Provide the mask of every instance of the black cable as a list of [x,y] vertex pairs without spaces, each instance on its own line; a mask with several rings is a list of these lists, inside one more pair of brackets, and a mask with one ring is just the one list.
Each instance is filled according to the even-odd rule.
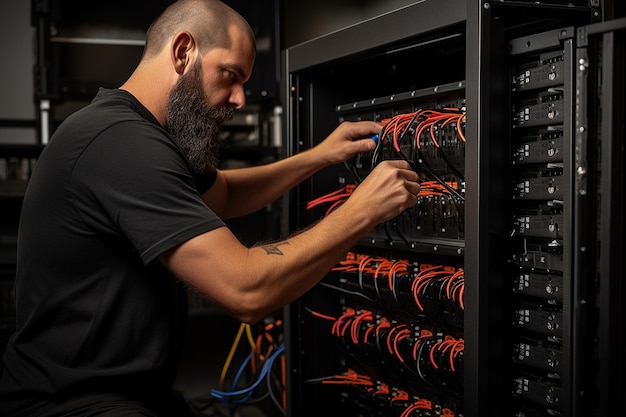
[[[421,114],[421,110],[417,110],[412,117],[401,134],[397,141],[398,149],[396,152],[404,160],[410,165],[413,170],[415,170],[415,162],[407,158],[402,151],[400,145],[408,131],[410,130],[411,126],[415,121],[420,114]],[[413,144],[411,149],[414,149]]]
[[400,227],[399,227],[397,219],[395,219],[394,222],[394,229],[396,233],[400,238],[406,245],[411,246],[411,243],[402,232]]
[[389,221],[385,221],[383,224],[383,229],[387,238],[387,242],[392,245],[394,241],[393,237],[389,229]]
[[379,134],[379,137],[376,143],[375,150],[374,148],[372,157],[371,166],[371,170],[373,170],[377,164],[377,160],[379,156],[379,154],[382,150],[383,149],[384,135],[386,124],[381,130]]
[[427,339],[423,339],[419,341],[420,345],[418,346],[417,351],[415,357],[416,365],[416,369],[419,375],[421,380],[428,386],[434,388],[435,386],[425,375],[422,370],[421,362],[428,362],[429,359],[422,357],[423,351],[426,345],[430,345],[433,338],[432,337]]
[[420,154],[421,168],[424,172],[428,176],[443,186],[449,193],[454,195],[461,200],[464,201],[464,196],[459,193],[456,189],[447,184],[447,182],[434,172],[426,161],[421,151],[418,153]]
[[348,294],[360,297],[368,301],[374,305],[379,305],[379,304],[365,294],[355,291],[348,290],[344,288],[323,282],[320,282],[318,285],[325,287]]
[[344,160],[344,165],[348,170],[352,172],[352,173],[355,178],[355,183],[356,185],[360,184],[363,180],[359,173],[357,168],[356,165],[356,159],[358,155],[358,154],[351,158],[351,164],[348,163],[348,160]]
[[[437,149],[449,168],[453,171],[455,175],[459,177],[460,180],[464,180],[464,175],[451,163],[443,149],[443,146],[438,146]],[[438,126],[441,122],[445,122],[446,120],[438,121],[434,124],[438,131],[443,130],[443,126]],[[441,137],[439,134],[438,141],[441,145]],[[453,114],[464,114],[461,112],[453,112]],[[460,121],[455,122],[460,124]]]

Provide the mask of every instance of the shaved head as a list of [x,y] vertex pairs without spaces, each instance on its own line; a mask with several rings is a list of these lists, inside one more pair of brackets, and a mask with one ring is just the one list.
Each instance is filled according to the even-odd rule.
[[148,29],[143,55],[136,70],[121,88],[127,90],[152,112],[187,158],[192,172],[201,175],[212,169],[217,162],[219,131],[220,126],[232,117],[235,109],[245,106],[245,91],[243,85],[250,78],[256,53],[254,33],[245,19],[239,14],[220,0],[178,0],[165,9]]
[[174,35],[182,31],[189,31],[197,43],[201,55],[214,48],[231,48],[231,39],[228,28],[235,27],[247,34],[252,44],[255,44],[253,32],[246,20],[237,12],[220,0],[178,0],[167,8],[152,24],[147,31],[144,58],[150,58],[158,54],[162,49],[168,45]]

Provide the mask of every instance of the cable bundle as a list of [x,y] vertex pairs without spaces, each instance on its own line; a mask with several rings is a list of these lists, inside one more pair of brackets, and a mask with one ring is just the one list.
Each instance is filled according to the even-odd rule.
[[321,205],[327,203],[331,203],[325,213],[327,215],[340,205],[344,203],[351,195],[355,188],[355,184],[348,184],[342,188],[315,199],[307,203],[306,207],[308,211],[309,210],[316,206]]
[[330,204],[324,215],[326,215],[344,202],[375,166],[384,160],[393,160],[402,159],[408,162],[412,169],[419,173],[421,189],[416,206],[405,211],[391,220],[378,225],[371,234],[384,236],[391,247],[398,242],[410,247],[422,237],[436,237],[462,239],[464,232],[464,195],[465,191],[464,170],[464,145],[466,141],[464,130],[466,115],[465,110],[458,108],[445,108],[441,109],[420,109],[410,113],[403,113],[382,121],[384,125],[377,137],[375,150],[357,154],[344,164],[353,174],[355,184],[349,184],[340,189],[310,201],[307,205],[308,210],[323,204]]
[[448,187],[445,187],[436,181],[421,181],[420,184],[421,189],[419,193],[418,192],[418,197],[431,196],[441,196],[450,194],[450,189],[459,189],[459,185],[458,182],[447,182]]
[[463,365],[464,343],[463,339],[457,339],[452,336],[439,334],[424,328],[419,331],[419,335],[413,342],[411,355],[412,363],[420,377],[420,379],[430,386],[439,389],[443,389],[448,392],[460,395],[463,390]]
[[[448,125],[455,126],[455,130],[458,137],[462,142],[466,141],[463,129],[466,114],[463,110],[456,108],[445,108],[440,110],[434,109],[419,109],[412,113],[399,114],[388,120],[382,129],[379,135],[379,143],[386,141],[390,141],[395,151],[401,158],[411,162],[416,162],[412,151],[422,149],[429,139],[436,148],[441,149],[441,145],[442,139],[439,132]],[[402,143],[405,138],[412,139],[410,143],[412,152],[408,157],[402,150]],[[373,160],[374,165],[379,161]]]
[[426,387],[436,388],[454,394],[462,393],[462,380],[464,341],[449,335],[445,335],[431,328],[392,321],[369,310],[346,307],[343,313],[337,319],[311,311],[314,316],[334,321],[330,333],[335,336],[346,353],[359,362],[364,361],[372,366],[385,363],[385,366],[378,369],[379,374],[392,376],[408,371]]
[[443,417],[455,417],[456,415],[452,409],[447,407],[443,407],[437,404],[432,400],[420,397],[410,395],[408,392],[397,387],[392,387],[387,383],[380,380],[375,380],[371,376],[360,373],[348,367],[347,371],[341,374],[304,381],[307,383],[320,383],[326,385],[345,385],[365,392],[374,399],[375,409],[370,409],[371,415],[396,415],[399,417],[425,417],[435,415]]
[[[407,315],[415,319],[428,318],[440,323],[458,325],[462,323],[464,306],[464,271],[450,266],[438,265],[420,265],[405,259],[394,260],[379,256],[372,256],[350,252],[333,270],[343,273],[345,285],[356,285],[363,296],[361,298],[371,300],[373,305],[395,314]],[[349,274],[355,274],[355,278],[351,279]],[[329,285],[321,282],[322,287]]]
[[413,267],[412,263],[407,260],[402,259],[398,260],[391,260],[384,257],[371,257],[367,255],[348,253],[344,260],[340,261],[339,265],[331,269],[335,271],[357,272],[360,278],[359,285],[363,291],[363,283],[362,278],[363,274],[371,274],[375,279],[382,278],[386,279],[389,290],[393,291],[396,278],[401,275],[406,276]]
[[[220,388],[210,390],[211,396],[219,402],[231,404],[249,404],[256,403],[265,398],[270,397],[274,405],[284,414],[286,409],[286,397],[285,386],[286,382],[284,352],[284,346],[279,340],[282,336],[282,320],[277,320],[265,324],[262,331],[255,340],[248,324],[241,323],[240,327],[223,368],[220,378]],[[237,371],[230,385],[230,389],[225,389],[225,380],[235,352],[245,331],[250,348],[250,352]],[[243,388],[239,386],[244,385],[243,378],[247,371],[253,381]],[[276,360],[280,361],[280,377],[274,374]]]
[[[428,177],[437,182],[451,194],[463,202],[464,198],[457,188],[452,187],[441,176],[436,173],[431,164],[436,159],[436,155],[424,156],[424,149],[431,145],[445,162],[449,172],[453,172],[458,179],[462,180],[464,176],[455,165],[451,163],[442,146],[445,142],[444,133],[447,127],[453,126],[457,138],[463,143],[467,140],[463,132],[466,115],[464,110],[456,108],[446,108],[442,109],[419,109],[412,113],[399,114],[393,117],[383,126],[375,149],[372,156],[371,165],[372,170],[382,159],[402,159],[408,162],[416,171],[424,174]],[[391,145],[385,149],[390,152],[387,156],[383,154],[386,142]]]
[[[265,379],[269,375],[275,360],[284,352],[284,345],[281,345],[275,352],[270,355],[264,364],[256,380],[250,385],[242,389],[236,390],[237,383],[242,374],[245,369],[245,364],[242,365],[239,370],[231,387],[231,391],[211,390],[211,395],[216,398],[225,402],[233,404],[241,404],[246,402],[251,398],[254,393],[254,391]],[[251,359],[251,354],[247,358]]]
[[[428,312],[432,315],[436,314],[439,310],[442,300],[450,300],[454,306],[464,311],[464,269],[452,270],[439,265],[437,266],[431,266],[421,269],[412,282],[411,291],[416,304],[421,311]],[[427,300],[431,300],[430,307],[426,304]]]

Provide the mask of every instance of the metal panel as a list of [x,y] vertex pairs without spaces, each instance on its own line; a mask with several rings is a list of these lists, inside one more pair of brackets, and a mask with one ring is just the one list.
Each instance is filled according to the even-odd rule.
[[591,193],[590,199],[596,204],[590,217],[597,219],[591,226],[593,257],[588,258],[587,277],[596,292],[595,307],[597,311],[597,324],[595,361],[588,364],[597,375],[590,388],[596,388],[589,394],[595,401],[596,408],[593,416],[604,416],[626,408],[624,375],[626,364],[623,353],[626,346],[623,339],[626,311],[626,287],[624,283],[626,226],[624,220],[624,195],[626,164],[624,115],[626,100],[626,84],[624,78],[626,62],[626,18],[579,28],[578,86],[580,109],[577,115],[577,143],[584,147],[587,164],[579,164],[581,184],[579,190]]
[[503,378],[503,336],[506,323],[503,304],[504,268],[506,249],[503,238],[506,234],[506,221],[507,203],[503,199],[503,191],[507,189],[509,173],[505,163],[508,159],[506,126],[509,116],[507,102],[505,58],[504,31],[503,22],[493,19],[489,4],[471,0],[468,4],[466,83],[467,106],[466,145],[466,246],[465,265],[466,281],[465,326],[465,417],[502,416],[503,403],[508,387]]
[[392,42],[426,33],[449,26],[463,22],[466,16],[466,0],[421,0],[416,3],[352,26],[291,47],[287,51],[289,58],[287,72],[292,72],[372,49]]

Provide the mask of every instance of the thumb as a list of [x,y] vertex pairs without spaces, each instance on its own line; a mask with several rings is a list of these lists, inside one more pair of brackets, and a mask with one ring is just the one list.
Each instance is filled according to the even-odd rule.
[[352,149],[354,153],[362,153],[372,151],[375,149],[376,145],[376,141],[370,138],[366,138],[368,139],[361,139],[353,141],[351,144]]

